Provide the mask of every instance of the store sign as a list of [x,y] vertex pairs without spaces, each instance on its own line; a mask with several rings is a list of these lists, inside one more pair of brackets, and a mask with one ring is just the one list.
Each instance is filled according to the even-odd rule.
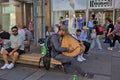
[[90,1],[89,4],[89,8],[112,8],[113,6],[113,0],[88,0]]

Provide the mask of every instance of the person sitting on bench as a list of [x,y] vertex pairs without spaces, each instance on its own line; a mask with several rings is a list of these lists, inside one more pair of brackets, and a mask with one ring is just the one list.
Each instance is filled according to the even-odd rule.
[[74,48],[72,46],[68,47],[61,47],[61,37],[65,35],[68,31],[68,29],[64,26],[62,26],[57,33],[52,35],[51,40],[50,38],[52,48],[51,53],[51,57],[59,61],[63,64],[65,72],[70,73],[71,69],[73,71],[77,71],[78,73],[79,74],[83,76],[83,77],[92,78],[93,78],[93,74],[85,72],[82,70],[80,64],[81,66],[81,62],[78,61],[73,57],[66,56],[61,53],[64,52],[69,52],[74,50]]
[[[12,32],[12,34],[10,36],[10,47],[8,49],[4,49],[0,52],[3,52],[1,53],[3,57],[3,59],[5,63],[1,68],[2,69],[7,69],[5,68],[10,69],[12,69],[13,68],[15,63],[17,60],[19,55],[23,53],[24,53],[24,41],[20,35],[18,33],[18,28],[15,26],[11,28]],[[12,59],[12,63],[9,64],[7,55],[9,55]]]

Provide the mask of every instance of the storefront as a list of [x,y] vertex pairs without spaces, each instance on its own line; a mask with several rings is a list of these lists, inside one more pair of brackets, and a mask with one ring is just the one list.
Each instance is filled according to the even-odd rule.
[[3,30],[9,31],[12,26],[16,24],[16,20],[15,11],[15,6],[11,5],[7,4],[9,5],[2,5],[2,22]]
[[[74,29],[75,30],[77,28],[79,28],[79,24],[78,22],[80,21],[78,21],[82,16],[83,21],[82,19],[83,22],[82,27],[86,22],[86,26],[89,19],[89,17],[93,14],[95,14],[95,19],[98,20],[99,24],[103,25],[107,24],[106,23],[105,19],[109,17],[110,18],[113,20],[113,24],[114,23],[116,11],[115,10],[115,6],[116,4],[114,3],[117,3],[120,1],[120,0],[56,0],[52,0],[53,18],[53,27],[54,25],[59,23],[59,17],[62,16],[64,17],[64,20],[67,20],[65,19],[69,20],[69,24],[68,26],[70,31]],[[118,8],[117,11],[118,14],[120,12]],[[120,5],[118,4],[117,8]],[[75,23],[75,19],[77,20]],[[118,1],[116,2],[114,1]]]
[[26,25],[28,27],[30,20],[32,20],[32,14],[33,16],[32,12],[33,8],[32,10],[32,3],[24,3],[17,1],[9,0],[11,1],[3,2],[0,4],[1,8],[1,16],[3,17],[0,18],[1,20],[1,25],[3,26],[3,30],[10,31],[11,27],[15,26],[13,25],[19,25],[17,26],[22,27],[22,25]]
[[75,30],[82,27],[84,24],[85,26],[86,20],[86,7],[87,3],[86,5],[86,0],[52,0],[52,4],[53,6],[52,7],[53,13],[53,17],[52,21],[53,19],[53,24],[55,31],[57,31],[57,27],[54,25],[59,24],[59,19],[61,16],[65,19],[63,20],[66,21],[66,27],[68,27],[69,31],[72,33],[74,33]]
[[105,23],[105,19],[109,17],[109,18],[113,20],[114,23],[114,0],[89,0],[88,3],[89,3],[88,6],[89,12],[89,16],[91,16],[91,14],[95,14],[95,17],[99,24],[104,25]]

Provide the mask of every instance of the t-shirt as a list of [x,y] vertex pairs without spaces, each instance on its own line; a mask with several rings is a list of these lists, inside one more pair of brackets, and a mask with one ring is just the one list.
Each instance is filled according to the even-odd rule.
[[107,32],[107,34],[109,30],[111,27],[111,33],[114,29],[114,25],[112,23],[108,25]]
[[24,41],[22,37],[18,34],[18,35],[15,36],[13,35],[10,36],[11,46],[11,48],[15,48],[17,46],[21,45],[20,50],[24,50]]
[[92,28],[96,30],[96,35],[100,35],[98,27],[98,25],[96,25]]

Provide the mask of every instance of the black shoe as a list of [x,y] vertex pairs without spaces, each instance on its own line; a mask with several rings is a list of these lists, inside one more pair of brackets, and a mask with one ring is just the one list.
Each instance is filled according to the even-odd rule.
[[84,54],[88,54],[86,51]]
[[94,74],[90,73],[84,73],[83,72],[82,77],[91,79],[94,78]]

